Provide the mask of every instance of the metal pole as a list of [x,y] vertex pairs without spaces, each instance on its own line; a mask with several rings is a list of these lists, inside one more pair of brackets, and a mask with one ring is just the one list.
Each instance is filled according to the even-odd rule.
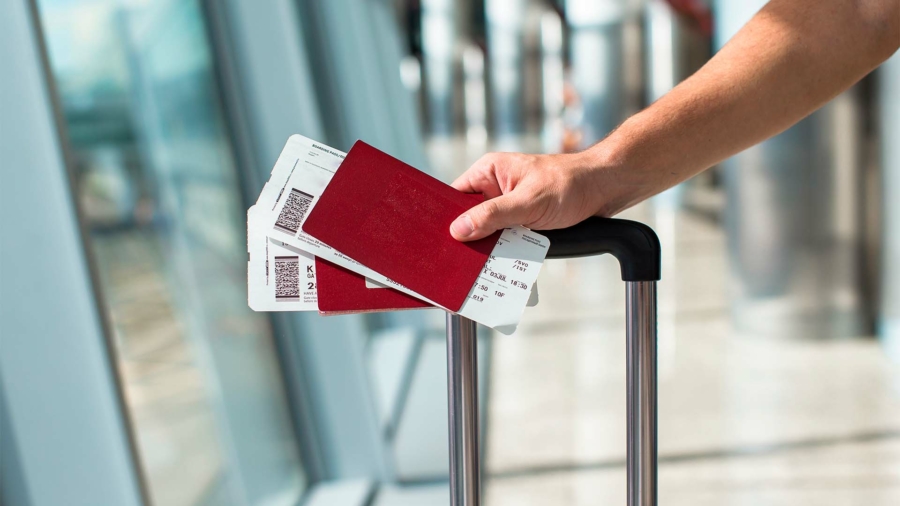
[[627,316],[627,456],[628,506],[657,506],[657,364],[656,282],[626,282]]
[[450,506],[480,506],[481,500],[477,374],[477,338],[475,321],[448,312],[447,319],[448,395],[450,478]]
[[879,334],[885,346],[888,357],[900,364],[900,260],[900,200],[895,196],[900,195],[900,143],[895,141],[900,138],[900,52],[883,64],[878,73],[880,87],[882,136],[881,141],[882,164],[881,171],[882,182],[881,219],[882,240],[881,249],[881,305],[879,315]]

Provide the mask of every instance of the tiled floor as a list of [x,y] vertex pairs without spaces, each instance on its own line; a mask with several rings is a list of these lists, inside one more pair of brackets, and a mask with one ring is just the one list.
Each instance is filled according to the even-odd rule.
[[[826,341],[800,337],[792,340],[774,340],[733,332],[728,315],[724,245],[720,227],[690,215],[667,219],[648,214],[646,208],[635,217],[653,223],[665,245],[664,281],[660,286],[660,429],[660,503],[668,505],[900,505],[900,366],[890,362],[877,342],[869,339]],[[541,305],[529,311],[515,336],[495,336],[488,413],[486,502],[489,506],[625,504],[625,401],[624,290],[613,258],[595,258],[548,263],[539,281]]]
[[163,263],[157,242],[147,234],[133,232],[94,237],[98,265],[102,266],[105,293],[116,338],[117,354],[146,481],[154,504],[170,506],[189,506],[199,504],[221,479],[224,457],[217,436],[214,409],[200,369],[187,341],[188,334],[164,276]]
[[299,495],[303,478],[280,377],[266,318],[249,311],[239,288],[244,280],[233,281],[234,270],[212,258],[190,272],[204,282],[204,297],[192,301],[188,283],[176,283],[175,253],[164,248],[157,236],[146,230],[133,230],[92,236],[116,344],[115,350],[144,479],[154,506],[180,506],[262,504],[270,490],[283,490],[286,500]]

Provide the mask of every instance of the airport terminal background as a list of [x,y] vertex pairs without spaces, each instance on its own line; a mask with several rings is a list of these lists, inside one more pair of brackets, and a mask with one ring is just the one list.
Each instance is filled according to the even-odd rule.
[[[0,502],[6,506],[356,506],[447,505],[446,363],[442,313],[437,310],[323,318],[314,314],[253,312],[247,307],[245,217],[289,134],[299,133],[344,150],[362,139],[448,182],[486,151],[562,152],[586,147],[702,65],[765,1],[559,0],[5,0],[0,3],[0,269]],[[660,496],[666,505],[900,505],[900,54],[791,130],[624,214],[652,225],[663,242],[663,278],[659,292]],[[538,282],[540,301],[513,336],[479,332],[486,505],[586,506],[625,503],[624,290],[614,258],[549,261]]]

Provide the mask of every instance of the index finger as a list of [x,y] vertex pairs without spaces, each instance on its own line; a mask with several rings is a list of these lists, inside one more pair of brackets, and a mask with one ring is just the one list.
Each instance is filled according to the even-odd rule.
[[484,194],[486,198],[493,198],[502,195],[502,191],[494,173],[493,155],[488,154],[482,157],[454,181],[451,186],[460,191],[466,193],[480,193]]

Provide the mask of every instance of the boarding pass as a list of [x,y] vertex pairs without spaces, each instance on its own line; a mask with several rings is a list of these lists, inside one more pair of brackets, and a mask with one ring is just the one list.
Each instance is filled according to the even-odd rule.
[[313,255],[286,244],[279,240],[267,237],[264,223],[267,213],[256,205],[249,209],[247,214],[248,240],[248,305],[255,311],[318,311],[315,271],[315,261]]
[[[295,134],[289,140],[276,163],[269,180],[260,195],[257,205],[267,211],[266,234],[272,238],[356,272],[376,282],[416,297],[436,306],[441,306],[346,256],[303,232],[301,228],[306,215],[313,207],[344,158],[345,153]],[[458,314],[493,328],[504,334],[511,334],[518,324],[549,247],[548,239],[521,227],[514,227],[503,231],[487,262]]]

